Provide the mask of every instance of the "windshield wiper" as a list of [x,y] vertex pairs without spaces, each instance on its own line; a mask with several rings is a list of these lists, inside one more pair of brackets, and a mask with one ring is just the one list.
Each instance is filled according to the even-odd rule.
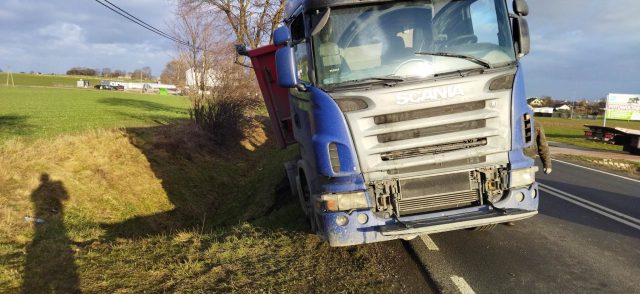
[[361,85],[378,83],[381,82],[385,82],[385,85],[392,86],[400,82],[402,82],[406,79],[390,76],[384,77],[369,77],[361,79],[350,80],[342,82],[332,85],[332,88],[347,86]]
[[440,56],[458,58],[467,60],[483,66],[484,67],[490,69],[494,67],[488,62],[482,59],[475,57],[471,55],[454,53],[444,52],[415,52],[416,56],[417,55]]

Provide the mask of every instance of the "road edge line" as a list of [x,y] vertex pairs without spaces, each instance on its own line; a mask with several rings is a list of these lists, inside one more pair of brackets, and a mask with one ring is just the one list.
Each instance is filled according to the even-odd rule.
[[552,161],[560,162],[561,163],[574,166],[593,171],[612,176],[631,181],[640,183],[640,180],[638,180],[626,177],[611,173],[595,169],[583,166],[576,164],[571,163],[555,159],[552,159]]
[[462,294],[474,294],[476,293],[462,277],[456,276],[455,275],[450,277],[453,282],[456,286],[460,292]]
[[551,190],[542,187],[542,191],[551,194],[551,195],[572,203],[582,207],[596,213],[616,221],[629,226],[636,229],[640,230],[640,226],[611,214],[600,210],[566,196]]
[[581,202],[586,205],[590,205],[596,209],[600,209],[606,212],[626,220],[633,223],[640,225],[640,219],[637,219],[631,216],[615,210],[594,202],[583,198],[579,196],[566,192],[554,187],[539,183],[539,186],[547,190],[550,190],[563,195],[567,197],[574,199],[573,200]]
[[412,251],[412,254],[420,264],[431,285],[433,285],[434,289],[437,293],[451,294],[460,292],[455,285],[450,279],[450,276],[453,275],[452,269],[447,260],[441,253],[441,251],[432,251],[427,248],[425,243],[419,238],[408,241],[404,241],[407,245],[407,249]]
[[422,240],[429,250],[434,251],[439,251],[439,248],[431,238],[426,234],[423,234],[418,237]]

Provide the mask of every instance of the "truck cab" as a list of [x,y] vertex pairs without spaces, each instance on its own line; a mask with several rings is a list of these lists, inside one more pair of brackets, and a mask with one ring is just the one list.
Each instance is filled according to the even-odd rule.
[[[287,3],[284,25],[275,31],[272,49],[259,48],[249,52],[275,127],[282,145],[297,143],[300,151],[299,159],[286,165],[291,184],[315,232],[327,239],[331,246],[346,246],[397,239],[412,239],[419,235],[468,228],[489,228],[499,223],[526,219],[536,214],[538,206],[538,187],[535,181],[536,168],[532,159],[525,156],[522,151],[532,143],[533,116],[526,104],[522,67],[519,60],[529,52],[529,39],[526,18],[528,7],[523,0],[514,1],[511,12],[505,0],[442,0],[420,1],[350,0],[292,0]],[[288,109],[274,109],[272,105],[287,105]]]

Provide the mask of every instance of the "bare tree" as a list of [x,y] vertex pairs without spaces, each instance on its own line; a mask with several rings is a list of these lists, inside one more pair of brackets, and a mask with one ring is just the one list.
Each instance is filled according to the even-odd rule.
[[173,27],[173,33],[181,39],[185,43],[177,43],[181,59],[192,69],[190,78],[197,82],[197,87],[201,93],[206,90],[211,70],[218,58],[216,52],[222,49],[219,44],[224,43],[226,38],[224,34],[220,34],[220,23],[207,11],[202,6],[190,5],[185,2],[191,0],[182,0],[178,2],[176,22]]
[[259,47],[262,44],[272,42],[272,33],[283,19],[286,0],[182,0],[192,6],[202,7],[205,9],[224,16],[226,26],[233,31],[236,43],[245,44],[253,48]]
[[160,76],[161,83],[173,84],[179,87],[184,87],[186,82],[186,72],[189,67],[183,58],[178,57],[172,60],[168,63]]

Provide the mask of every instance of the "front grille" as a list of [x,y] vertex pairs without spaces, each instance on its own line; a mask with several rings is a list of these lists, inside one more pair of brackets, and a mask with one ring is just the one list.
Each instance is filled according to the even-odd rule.
[[474,157],[457,160],[436,163],[432,164],[422,165],[412,167],[391,169],[386,172],[390,175],[395,175],[402,174],[411,173],[429,170],[440,169],[462,166],[466,166],[473,165],[486,162],[486,156],[479,157]]
[[[467,165],[471,167],[478,167],[484,164],[508,163],[508,152],[511,147],[511,95],[505,91],[492,93],[480,86],[503,74],[477,76],[469,79],[469,83],[461,83],[460,86],[465,89],[465,95],[413,104],[397,105],[399,95],[411,94],[422,89],[400,87],[368,92],[367,99],[373,106],[361,111],[345,113],[357,151],[361,170],[373,181],[387,179],[389,175],[410,177],[438,173],[438,170],[449,170]],[[446,82],[433,83],[434,87],[446,86]]]
[[446,194],[426,196],[417,198],[407,199],[400,200],[398,204],[399,211],[403,216],[429,212],[471,206],[479,202],[479,194],[477,190],[467,191]]
[[408,215],[454,208],[471,206],[480,202],[480,198],[477,183],[473,179],[470,172],[457,173],[430,177],[404,180],[399,181],[401,194],[401,198],[398,202],[398,212],[402,215]]
[[399,122],[418,119],[434,117],[445,115],[455,114],[477,110],[484,109],[486,105],[485,100],[465,103],[448,105],[444,106],[405,112],[381,115],[374,117],[374,121],[376,125],[386,124]]
[[381,160],[386,161],[404,159],[422,156],[440,154],[465,149],[483,146],[487,145],[487,141],[486,137],[481,139],[475,139],[452,143],[428,146],[408,149],[381,153]]
[[377,137],[379,143],[385,143],[403,140],[425,137],[432,136],[461,131],[484,128],[486,124],[485,120],[475,120],[469,121],[442,125],[431,127],[417,129],[405,131],[382,134]]

